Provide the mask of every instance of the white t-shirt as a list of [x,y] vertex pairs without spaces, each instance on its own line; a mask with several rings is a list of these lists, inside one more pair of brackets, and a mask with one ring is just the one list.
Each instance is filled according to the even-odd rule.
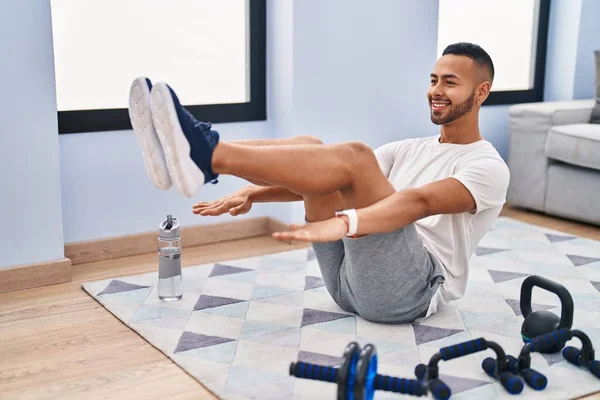
[[483,140],[464,145],[443,143],[439,142],[440,135],[430,137],[410,139],[389,143],[376,149],[375,153],[382,170],[396,190],[419,187],[429,183],[451,177],[461,182],[471,192],[476,204],[476,210],[471,213],[436,215],[424,218],[415,222],[417,231],[427,249],[437,257],[443,266],[445,281],[432,300],[426,317],[437,311],[438,305],[462,297],[466,290],[469,272],[469,261],[478,243],[489,230],[499,214],[505,201],[510,175],[508,167],[491,143]]

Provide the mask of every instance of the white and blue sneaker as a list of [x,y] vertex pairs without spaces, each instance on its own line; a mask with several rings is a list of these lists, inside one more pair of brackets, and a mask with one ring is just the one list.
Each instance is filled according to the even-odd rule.
[[152,88],[151,97],[151,106],[153,122],[164,151],[166,161],[173,185],[180,193],[187,197],[191,197],[206,183],[217,183],[218,175],[214,173],[211,166],[213,152],[219,141],[219,133],[211,129],[211,124],[199,121],[187,110],[183,107],[174,91],[165,82],[159,82]]
[[163,150],[153,123],[150,108],[152,83],[147,77],[137,77],[130,86],[129,99],[129,115],[131,123],[139,145],[142,151],[142,155],[147,175],[155,186],[162,190],[167,190],[171,187],[172,183],[167,167]]

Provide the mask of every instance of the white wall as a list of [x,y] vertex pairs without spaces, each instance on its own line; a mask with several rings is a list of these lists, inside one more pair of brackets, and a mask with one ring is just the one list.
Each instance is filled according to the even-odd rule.
[[348,140],[361,140],[372,146],[378,146],[390,141],[436,133],[437,129],[430,121],[426,94],[429,84],[429,74],[436,60],[437,22],[437,0],[415,1],[381,0],[372,2],[336,0],[302,0],[294,3],[294,129],[298,132],[314,133],[330,143]]
[[545,86],[545,101],[566,100],[593,98],[594,80],[594,66],[593,51],[600,48],[600,25],[597,20],[600,13],[600,2],[596,0],[553,0],[551,6]]
[[[268,73],[268,90],[269,112],[268,118],[272,129],[272,138],[285,138],[293,135],[293,123],[292,119],[293,109],[293,93],[294,89],[293,74],[295,57],[294,50],[294,36],[293,32],[294,24],[294,0],[267,0],[267,15],[268,59],[267,69]],[[292,219],[292,207],[290,203],[269,203],[262,206],[269,216],[280,221],[289,223]]]
[[577,42],[578,38],[581,13],[582,0],[553,0],[551,4],[547,56],[546,62],[545,93],[544,98],[546,101],[561,100],[568,100],[572,99],[573,91],[573,82],[575,74],[575,66],[577,50]]
[[0,98],[0,135],[2,142],[0,149],[0,164],[3,176],[0,192],[0,218],[2,225],[0,232],[0,267],[6,267],[60,259],[64,257],[64,253],[59,164],[51,21],[48,1],[17,1],[1,0],[0,5],[0,47],[3,55],[0,66],[3,88]]

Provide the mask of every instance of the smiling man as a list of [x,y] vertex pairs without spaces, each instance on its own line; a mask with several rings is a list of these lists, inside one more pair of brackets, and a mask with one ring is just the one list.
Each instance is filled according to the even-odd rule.
[[478,123],[479,109],[489,94],[494,76],[493,62],[483,48],[470,43],[457,43],[447,47],[434,67],[427,96],[431,111],[431,121],[441,127],[438,135],[392,142],[375,150],[358,141],[325,146],[318,138],[307,136],[293,138],[224,142],[210,124],[198,121],[182,107],[174,91],[163,82],[153,87],[148,79],[140,78],[132,84],[130,106],[133,127],[142,148],[149,175],[157,187],[167,190],[172,184],[182,194],[191,198],[205,183],[216,183],[220,174],[236,175],[254,184],[216,201],[195,203],[193,213],[205,216],[246,214],[254,202],[304,201],[307,225],[293,227],[292,231],[273,233],[275,239],[311,241],[327,290],[340,307],[373,322],[390,323],[410,322],[433,314],[441,303],[460,298],[465,293],[469,272],[468,262],[477,245],[498,216],[504,203],[509,180],[509,170],[493,146],[481,136]]

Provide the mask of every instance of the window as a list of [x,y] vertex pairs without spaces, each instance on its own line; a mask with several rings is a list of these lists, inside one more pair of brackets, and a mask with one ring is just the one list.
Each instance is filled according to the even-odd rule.
[[130,83],[138,76],[146,76],[155,82],[164,81],[173,87],[182,102],[198,119],[215,123],[266,120],[266,0],[181,0],[175,1],[153,0],[105,0],[99,1],[51,0],[59,133],[72,133],[131,129],[127,108]]
[[494,63],[495,77],[491,94],[483,105],[508,104],[542,101],[544,81],[547,37],[549,18],[550,0],[439,0],[438,44],[437,53],[440,57],[443,49],[451,43],[464,41],[479,44],[489,53]]

